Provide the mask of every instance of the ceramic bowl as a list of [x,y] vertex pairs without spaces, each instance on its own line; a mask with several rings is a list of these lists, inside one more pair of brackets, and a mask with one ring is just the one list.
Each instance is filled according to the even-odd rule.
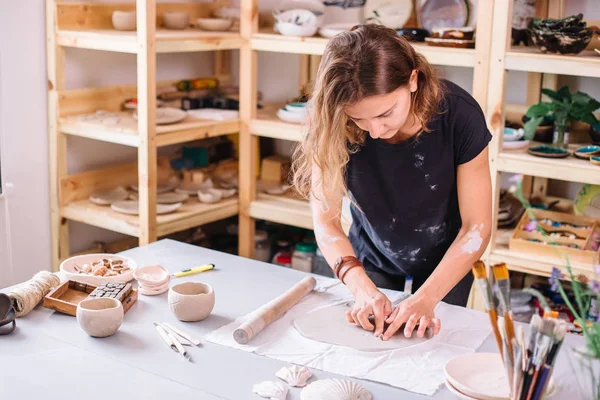
[[198,18],[196,21],[196,26],[202,30],[211,31],[225,31],[229,30],[232,26],[234,21],[228,18]]
[[190,24],[190,15],[186,12],[165,12],[163,15],[163,24],[167,29],[171,29],[180,30],[187,28]]
[[591,163],[596,165],[600,165],[600,156],[593,156],[589,158]]
[[179,320],[187,322],[194,322],[202,320],[209,316],[214,307],[215,301],[215,295],[211,286],[207,284],[199,282],[187,282],[177,284],[169,289],[168,300],[169,307],[173,313]]
[[430,36],[430,32],[425,29],[417,28],[403,28],[396,31],[399,36],[405,37],[408,41],[417,42],[424,42],[426,38]]
[[198,191],[198,197],[200,201],[200,202],[209,204],[218,202],[223,198],[223,194],[219,189],[209,188],[210,189],[202,190]]
[[292,10],[304,10],[309,11],[315,16],[317,25],[319,27],[323,26],[325,20],[325,16],[326,6],[322,1],[318,0],[283,0],[276,8],[274,12],[276,14],[280,14],[287,11]]
[[123,307],[120,301],[113,298],[90,298],[82,301],[77,305],[76,316],[77,320],[81,328],[89,335],[95,337],[105,337],[113,335],[119,328],[123,320],[124,312]]
[[[106,283],[113,283],[118,282],[123,283],[131,281],[133,278],[133,273],[136,269],[137,265],[135,261],[127,257],[113,254],[95,253],[71,257],[63,261],[60,265],[60,271],[65,275],[67,279],[75,279],[82,282],[94,285],[100,285]],[[112,260],[122,260],[129,266],[130,270],[120,275],[107,277],[82,274],[76,271],[75,266],[76,265],[80,267],[86,264],[90,264],[103,258],[106,258]]]
[[460,27],[458,28],[437,28],[432,30],[432,37],[435,38],[451,39],[460,40],[474,40],[474,27]]
[[583,159],[588,159],[593,156],[597,156],[600,155],[600,146],[596,145],[587,145],[589,146],[584,146],[579,148],[575,150],[574,155],[575,157]]
[[168,291],[169,287],[170,281],[167,281],[164,285],[148,287],[141,285],[138,286],[138,292],[144,295],[149,296],[154,296],[159,295]]
[[587,46],[590,42],[593,36],[592,30],[588,28],[581,32],[573,34],[566,32],[556,32],[533,29],[528,30],[530,37],[535,46],[539,48],[544,53],[548,53],[570,55],[575,55],[581,53]]
[[285,106],[286,110],[290,112],[297,113],[302,115],[306,115],[308,111],[306,107],[306,103],[290,103]]
[[475,48],[475,40],[469,40],[447,39],[427,37],[424,41],[430,46],[444,47],[457,48]]
[[276,21],[275,28],[276,31],[285,36],[296,36],[307,37],[315,35],[319,27],[318,24],[317,17],[310,11],[302,9],[292,9],[281,12],[273,13]]
[[560,148],[547,145],[540,145],[538,146],[530,147],[527,152],[535,156],[547,158],[566,158],[571,154],[568,150]]
[[591,139],[594,144],[600,144],[600,122],[590,126],[589,134]]
[[131,31],[136,30],[136,11],[121,11],[115,10],[112,15],[112,24],[114,29],[118,30],[127,31]]
[[277,116],[284,121],[292,123],[304,123],[306,119],[306,114],[296,112],[292,112],[282,108],[277,111]]
[[275,28],[281,35],[286,36],[306,37],[310,37],[315,35],[318,29],[317,25],[306,25],[304,26],[295,24],[295,23],[280,22],[276,24]]
[[133,277],[142,285],[147,288],[153,288],[162,286],[166,283],[168,284],[171,278],[169,271],[164,267],[160,265],[153,265],[151,266],[145,266],[137,268],[133,273]]
[[524,135],[524,131],[521,127],[521,129],[517,129],[506,127],[504,129],[504,141],[517,141],[522,139]]

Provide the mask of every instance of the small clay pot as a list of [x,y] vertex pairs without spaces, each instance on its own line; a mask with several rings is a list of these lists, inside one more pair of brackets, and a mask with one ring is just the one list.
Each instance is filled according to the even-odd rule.
[[165,12],[163,15],[163,24],[167,29],[182,30],[190,26],[190,17],[188,13],[184,12]]
[[81,328],[88,334],[93,337],[107,337],[113,335],[119,328],[123,320],[124,312],[122,304],[119,300],[112,298],[92,298],[81,301],[77,306],[76,315],[77,320]]
[[123,11],[115,10],[112,15],[112,22],[114,29],[118,30],[127,31],[131,31],[136,30],[136,11]]
[[168,300],[169,307],[173,313],[179,320],[187,322],[193,322],[200,321],[208,317],[214,308],[215,300],[215,295],[211,286],[207,284],[199,282],[187,282],[174,285],[169,289]]

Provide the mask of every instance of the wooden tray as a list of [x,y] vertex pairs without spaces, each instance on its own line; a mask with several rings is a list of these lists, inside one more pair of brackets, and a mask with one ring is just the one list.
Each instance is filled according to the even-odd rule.
[[[43,301],[43,306],[68,315],[76,316],[77,305],[83,300],[87,298],[97,287],[97,286],[73,280],[68,280],[57,287],[46,296]],[[127,312],[135,302],[138,296],[138,291],[132,288],[131,284],[127,284],[125,288],[117,299],[121,301],[123,305],[124,312]]]
[[[597,264],[599,260],[599,252],[591,250],[591,239],[593,232],[600,228],[595,219],[563,213],[543,210],[535,210],[534,208],[533,213],[537,220],[548,234],[557,231],[566,231],[576,236],[576,239],[562,238],[550,238],[560,246],[529,241],[533,240],[547,241],[538,231],[528,232],[524,229],[526,224],[530,222],[529,214],[525,212],[512,234],[509,240],[509,249],[515,251],[553,259],[560,263],[565,263],[564,254],[568,255],[570,260],[583,263],[590,263]],[[589,227],[589,229],[569,228],[558,228],[542,224],[540,221],[546,218],[560,222]],[[579,245],[580,249],[568,247],[569,244]]]

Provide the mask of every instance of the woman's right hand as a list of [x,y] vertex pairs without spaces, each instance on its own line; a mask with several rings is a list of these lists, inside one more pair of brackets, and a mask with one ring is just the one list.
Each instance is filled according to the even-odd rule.
[[[355,301],[353,309],[346,312],[347,319],[350,323],[354,323],[369,331],[375,330],[374,336],[378,337],[382,335],[384,331],[384,323],[386,319],[392,312],[392,303],[373,283],[362,268],[352,268],[346,275],[344,279],[345,283],[354,295]],[[374,315],[375,327],[369,320],[370,315]]]

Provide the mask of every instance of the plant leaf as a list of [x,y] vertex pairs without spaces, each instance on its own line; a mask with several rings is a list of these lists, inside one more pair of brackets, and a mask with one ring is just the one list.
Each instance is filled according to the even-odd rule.
[[543,120],[544,116],[540,116],[538,117],[534,117],[527,121],[524,125],[524,139],[527,140],[533,140],[537,128]]
[[547,96],[551,99],[559,102],[563,102],[565,100],[562,95],[558,92],[550,89],[544,88],[542,90],[541,88],[541,93]]
[[558,94],[564,99],[569,101],[570,102],[572,98],[571,95],[570,91],[567,85],[565,85],[558,90]]
[[551,111],[555,108],[554,107],[551,103],[543,102],[539,103],[531,106],[527,111],[526,116],[530,118],[541,117],[545,116]]
[[[577,117],[576,119],[582,122],[592,125],[596,124],[598,121],[594,114],[592,113],[584,113],[584,114]],[[575,118],[571,118],[572,120]]]

